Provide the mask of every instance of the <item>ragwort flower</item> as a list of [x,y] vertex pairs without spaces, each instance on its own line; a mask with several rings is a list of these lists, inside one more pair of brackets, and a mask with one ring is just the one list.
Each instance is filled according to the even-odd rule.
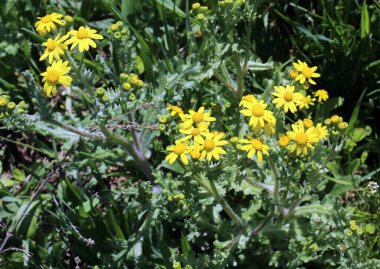
[[320,89],[321,90],[317,90],[314,94],[314,96],[318,98],[318,100],[317,100],[319,103],[324,102],[329,98],[328,92],[326,90]]
[[248,151],[247,158],[252,158],[256,153],[257,157],[258,163],[261,163],[263,159],[263,154],[270,156],[269,155],[269,146],[265,145],[260,139],[247,135],[248,139],[242,139],[238,142],[245,144],[240,147],[243,151]]
[[71,77],[66,75],[71,69],[72,68],[68,66],[68,61],[62,62],[61,60],[59,61],[54,61],[51,66],[48,66],[45,72],[41,73],[42,78],[43,76],[42,82],[44,82],[44,91],[46,95],[46,96],[50,96],[51,94],[56,95],[56,88],[58,84],[61,84],[66,86],[70,86],[71,84],[72,79]]
[[308,149],[314,149],[314,148],[313,144],[317,142],[318,141],[318,137],[317,136],[314,132],[313,128],[305,129],[304,125],[302,121],[298,121],[297,123],[293,124],[292,125],[292,131],[287,132],[287,135],[294,143],[290,148],[291,153],[296,151],[296,155],[298,156],[303,155],[307,155],[308,151]]
[[252,102],[246,102],[241,105],[247,109],[244,109],[240,110],[240,114],[241,113],[245,116],[246,116],[250,117],[249,124],[254,130],[258,126],[263,129],[266,124],[264,123],[270,124],[274,126],[276,121],[275,117],[274,116],[272,111],[266,110],[267,105],[266,103],[265,105],[263,100],[259,100],[253,99]]
[[103,39],[103,36],[99,34],[95,34],[98,32],[95,30],[90,28],[86,28],[82,26],[77,30],[72,30],[68,32],[68,35],[71,35],[71,38],[64,43],[68,45],[72,43],[70,51],[71,50],[73,50],[78,44],[79,50],[80,52],[87,51],[88,51],[90,46],[94,48],[98,47],[97,46],[93,39]]
[[194,124],[198,124],[202,122],[211,122],[217,120],[213,117],[211,117],[211,113],[207,112],[203,112],[205,111],[205,107],[201,107],[197,110],[199,111],[189,110],[189,114],[184,114],[183,117],[183,128],[186,129],[190,127],[194,122]]
[[303,94],[302,97],[299,102],[298,105],[300,109],[307,108],[305,109],[309,109],[309,107],[314,105],[315,98],[311,98],[313,97],[309,95],[304,96]]
[[63,42],[68,38],[68,34],[60,38],[60,34],[58,34],[54,39],[48,38],[47,42],[42,43],[46,48],[44,52],[41,56],[39,60],[39,61],[43,61],[44,59],[48,57],[48,61],[50,65],[53,61],[53,57],[56,61],[60,60],[60,56],[64,54],[64,50],[68,48],[67,47],[66,45],[61,42]]
[[200,156],[199,160],[202,160],[206,158],[210,161],[213,158],[217,160],[221,159],[219,155],[226,154],[226,151],[221,147],[227,144],[229,142],[226,140],[222,140],[223,137],[224,139],[225,133],[213,132],[213,133],[209,133],[204,139],[202,136],[198,136],[195,138],[195,142],[202,148],[201,156]]
[[296,93],[294,92],[295,88],[294,86],[286,85],[286,87],[282,86],[274,86],[275,90],[276,91],[272,93],[276,98],[271,102],[275,104],[276,104],[276,108],[281,108],[283,105],[284,109],[285,113],[286,113],[290,110],[291,113],[295,113],[297,110],[296,105],[298,105],[301,103],[302,95],[301,93]]
[[309,67],[306,62],[301,62],[303,61],[298,60],[298,63],[293,63],[294,68],[299,72],[298,76],[294,79],[297,81],[300,81],[301,84],[305,83],[306,80],[311,84],[315,85],[317,83],[311,78],[317,78],[321,76],[320,74],[314,72],[317,70],[317,67]]
[[177,113],[178,115],[182,120],[184,114],[183,109],[179,107],[174,105],[168,104],[167,106],[167,110],[171,110],[170,114],[171,116],[175,116]]
[[169,146],[167,149],[167,151],[171,151],[171,153],[164,159],[170,164],[171,164],[175,162],[179,156],[183,164],[188,165],[189,162],[188,161],[187,154],[189,153],[190,149],[188,145],[188,141],[184,142],[177,140],[175,141],[175,145]]
[[40,35],[44,35],[52,31],[55,31],[56,29],[56,24],[61,25],[64,23],[61,19],[64,16],[61,14],[57,13],[53,13],[51,14],[47,14],[46,16],[42,17],[38,17],[36,18],[40,20],[35,23],[36,32],[37,31]]
[[321,140],[327,138],[327,137],[329,133],[327,129],[327,126],[323,126],[321,125],[323,124],[319,123],[314,127],[313,128],[313,133],[317,136],[318,140]]
[[182,141],[188,140],[192,138],[196,138],[199,136],[207,136],[209,132],[208,128],[210,124],[210,122],[200,122],[196,127],[192,126],[186,129],[181,128],[178,132],[182,133],[187,135],[179,140]]

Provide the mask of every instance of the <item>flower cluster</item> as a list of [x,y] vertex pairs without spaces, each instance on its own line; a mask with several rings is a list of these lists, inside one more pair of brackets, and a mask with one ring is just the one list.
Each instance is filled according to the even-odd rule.
[[120,76],[120,81],[123,89],[127,91],[130,91],[137,88],[141,88],[145,85],[143,81],[137,75],[133,73],[128,74],[126,73],[121,73]]
[[113,38],[119,40],[117,39],[127,40],[130,36],[130,31],[128,26],[125,26],[123,22],[121,21],[116,21],[118,22],[114,23],[108,28],[107,33],[108,34],[112,36]]
[[210,112],[206,112],[204,107],[200,107],[197,111],[193,110],[189,110],[189,114],[185,114],[181,108],[173,105],[168,105],[168,110],[171,110],[171,116],[178,115],[182,122],[180,123],[178,128],[180,133],[184,135],[184,136],[176,140],[174,145],[169,146],[167,150],[171,152],[165,159],[167,161],[171,164],[179,157],[183,164],[187,165],[189,163],[188,159],[188,155],[190,155],[192,159],[201,161],[207,158],[210,162],[212,159],[219,160],[221,155],[226,154],[226,152],[223,148],[229,141],[224,140],[225,134],[221,132],[209,130],[210,124],[216,120],[213,116],[212,118]]
[[[72,50],[78,46],[79,52],[88,51],[90,47],[96,48],[97,46],[94,40],[103,39],[103,35],[97,34],[97,30],[82,26],[77,30],[69,30],[66,34],[64,26],[69,23],[73,22],[73,18],[69,16],[65,16],[63,21],[62,19],[63,15],[58,13],[53,13],[42,17],[38,17],[39,21],[35,23],[36,30],[40,35],[44,36],[51,32],[51,36],[44,42],[41,44],[45,47],[44,51],[39,60],[41,61],[48,59],[49,66],[47,68],[45,72],[41,73],[42,79],[44,83],[44,91],[47,96],[56,95],[57,87],[58,85],[71,86],[72,78],[68,73],[73,68],[69,66],[69,62],[65,56],[69,45],[71,45],[70,50]],[[55,35],[52,34],[58,29],[57,26],[62,26],[62,32]]]
[[5,118],[9,116],[13,113],[23,114],[25,111],[25,107],[26,105],[24,101],[22,101],[17,104],[14,102],[9,100],[9,97],[6,95],[1,95],[0,98],[0,119]]
[[[315,124],[311,118],[300,118],[296,115],[294,121],[284,133],[276,133],[276,125],[279,120],[284,121],[283,112],[295,114],[298,109],[307,109],[314,104],[315,98],[304,94],[298,85],[288,84],[284,86],[274,86],[274,91],[270,94],[274,97],[272,101],[276,109],[257,96],[250,94],[243,96],[239,104],[241,114],[248,118],[248,124],[253,132],[247,133],[245,138],[232,137],[230,141],[237,144],[236,148],[247,152],[247,158],[257,157],[258,163],[262,163],[264,154],[269,156],[271,147],[276,146],[271,136],[277,137],[277,142],[280,147],[286,149],[295,156],[307,155],[314,149],[316,144],[321,143],[327,139],[330,134],[339,134],[338,130],[344,130],[349,125],[339,116],[335,115],[324,121],[325,126],[320,122]],[[171,152],[166,159],[171,164],[179,157],[184,164],[188,164],[188,153],[194,159],[220,159],[219,155],[227,153],[221,146],[227,144],[224,133],[214,132],[209,131],[210,123],[216,120],[201,107],[198,111],[191,110],[186,115],[180,107],[169,104],[167,108],[172,116],[178,115],[182,122],[178,131],[185,136],[175,141],[175,145],[170,146],[167,150]],[[291,77],[300,82],[315,84],[314,78],[321,77],[316,73],[317,67],[309,67],[305,62],[292,63],[296,69],[291,71]],[[327,100],[328,94],[323,90],[318,90],[315,94],[320,102]],[[164,120],[160,118],[160,123],[165,131]]]
[[197,2],[193,4],[192,5],[191,14],[195,14],[197,19],[197,20],[202,21],[206,20],[206,18],[205,13],[206,15],[208,11],[208,7],[207,6],[203,6],[199,3]]

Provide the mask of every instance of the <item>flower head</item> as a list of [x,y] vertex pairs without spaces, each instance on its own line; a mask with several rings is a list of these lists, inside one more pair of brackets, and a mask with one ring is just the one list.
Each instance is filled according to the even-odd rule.
[[68,66],[68,61],[62,62],[61,60],[59,61],[54,61],[51,66],[47,67],[46,71],[40,74],[43,77],[42,82],[44,82],[44,91],[46,95],[46,96],[50,96],[51,94],[56,95],[56,87],[59,83],[60,84],[67,86],[71,85],[72,78],[71,77],[66,75],[71,69],[72,68]]
[[178,115],[182,120],[184,114],[183,109],[180,107],[174,105],[168,104],[166,109],[170,111],[171,111],[170,114],[171,116],[175,116],[177,113]]
[[270,156],[269,155],[269,146],[265,145],[259,138],[255,138],[251,136],[246,136],[249,138],[247,139],[242,139],[238,142],[245,144],[240,147],[243,151],[248,151],[247,157],[252,159],[252,156],[256,154],[258,162],[261,163],[263,158],[263,154]]
[[40,35],[44,35],[52,31],[55,31],[56,29],[56,25],[62,25],[64,20],[60,19],[64,16],[62,14],[56,13],[51,13],[53,14],[48,14],[43,17],[38,17],[36,18],[40,20],[35,23],[36,32],[37,31]]
[[202,149],[200,158],[198,159],[202,160],[206,158],[210,161],[213,158],[217,160],[221,159],[219,155],[226,154],[226,151],[221,147],[227,144],[229,142],[226,140],[222,140],[226,134],[217,132],[212,132],[214,133],[210,133],[204,138],[201,136],[197,136],[195,139],[196,144]]
[[303,94],[301,99],[299,103],[298,104],[299,108],[302,109],[304,108],[309,109],[309,107],[314,105],[315,98],[311,98],[313,97],[309,95],[304,96]]
[[314,72],[317,70],[317,67],[309,67],[306,62],[301,62],[303,61],[298,60],[298,63],[293,62],[293,65],[295,69],[299,72],[298,76],[294,79],[297,81],[300,81],[301,84],[305,83],[306,80],[311,84],[315,85],[317,83],[311,78],[316,78],[320,77],[320,74]]
[[312,128],[314,134],[316,135],[318,140],[321,140],[327,138],[327,137],[329,133],[327,129],[327,126],[322,126],[321,122],[320,124],[319,122],[314,128],[313,126],[313,130]]
[[192,126],[186,129],[182,128],[178,131],[181,133],[185,134],[187,135],[179,140],[182,141],[188,140],[192,138],[196,138],[199,136],[207,136],[209,133],[208,126],[209,128],[210,122],[200,122],[196,127]]
[[253,94],[250,94],[243,96],[239,104],[239,106],[241,106],[247,103],[250,103],[254,101],[255,100],[256,100],[255,96]]
[[303,155],[307,155],[308,151],[308,148],[313,150],[314,146],[312,144],[316,143],[318,141],[318,137],[317,136],[314,132],[313,128],[305,129],[304,125],[302,121],[298,121],[297,123],[293,124],[292,125],[292,131],[287,132],[287,136],[289,137],[291,141],[294,141],[294,144],[290,147],[290,151],[292,152],[296,151],[297,156]]
[[330,119],[331,119],[331,123],[336,124],[340,123],[342,120],[342,118],[341,117],[337,115],[333,115]]
[[245,109],[240,110],[240,114],[241,113],[245,116],[250,117],[249,124],[253,128],[264,128],[265,124],[265,123],[273,125],[275,125],[276,120],[272,112],[268,110],[266,110],[267,104],[265,104],[263,100],[258,100],[254,99],[250,102],[245,102],[242,104]]
[[184,114],[183,117],[183,128],[186,129],[193,125],[194,124],[198,125],[199,124],[202,122],[211,122],[217,120],[213,117],[211,117],[211,113],[207,112],[205,112],[205,108],[203,107],[201,107],[197,110],[199,111],[189,110],[189,114]]
[[71,50],[73,50],[78,44],[79,50],[80,52],[87,51],[88,51],[90,46],[94,48],[98,47],[97,46],[93,39],[103,39],[103,36],[99,34],[95,34],[98,32],[95,30],[90,28],[86,28],[82,26],[77,30],[72,30],[68,32],[68,35],[71,35],[71,38],[64,43],[68,45],[71,44]]
[[271,102],[275,104],[276,104],[276,108],[279,108],[284,107],[284,111],[287,113],[290,110],[291,113],[295,113],[297,110],[296,105],[298,105],[301,103],[302,95],[303,94],[294,92],[295,88],[294,86],[286,85],[286,87],[282,86],[274,86],[275,90],[276,91],[272,93],[276,98]]
[[8,99],[6,95],[1,95],[0,98],[0,107],[4,107],[7,106],[8,102]]
[[303,121],[304,127],[307,128],[311,128],[314,124],[312,120],[308,118],[305,118]]
[[60,60],[60,56],[64,54],[64,50],[68,48],[67,47],[66,45],[61,42],[63,42],[68,38],[68,34],[60,38],[60,34],[58,34],[54,39],[48,38],[48,40],[42,44],[46,47],[46,48],[44,52],[41,56],[39,60],[42,61],[46,58],[48,57],[49,64],[53,63],[53,57],[56,61]]
[[290,139],[287,135],[283,134],[279,137],[279,138],[278,142],[280,146],[285,147],[289,145],[290,141]]
[[329,98],[328,92],[326,90],[320,89],[321,90],[317,90],[314,94],[315,97],[319,99],[317,100],[319,103],[324,102]]
[[169,146],[167,149],[167,151],[171,151],[171,153],[164,159],[170,164],[174,163],[179,156],[183,164],[187,165],[188,164],[188,160],[187,155],[189,153],[190,149],[188,145],[188,141],[184,142],[177,140],[175,141],[175,145]]

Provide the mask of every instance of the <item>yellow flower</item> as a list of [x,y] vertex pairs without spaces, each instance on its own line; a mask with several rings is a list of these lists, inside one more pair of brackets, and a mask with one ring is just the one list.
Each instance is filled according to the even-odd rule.
[[295,143],[291,146],[290,151],[292,152],[296,151],[297,156],[303,155],[307,155],[308,149],[312,149],[315,147],[311,144],[318,142],[318,138],[316,134],[314,134],[313,129],[315,128],[310,128],[306,130],[305,131],[304,125],[302,121],[298,121],[297,123],[293,124],[292,125],[292,131],[287,132],[287,136]]
[[239,104],[239,106],[241,106],[247,103],[250,103],[254,101],[255,100],[256,100],[255,96],[251,94],[243,96]]
[[59,39],[60,35],[59,33],[54,39],[48,38],[48,40],[42,44],[46,47],[46,48],[44,52],[40,58],[39,61],[43,61],[45,58],[49,57],[48,61],[50,65],[53,61],[53,57],[56,61],[60,60],[60,56],[64,54],[64,50],[68,48],[67,47],[66,45],[61,42],[65,41],[68,37],[68,35],[66,35],[60,38]]
[[178,140],[176,140],[175,143],[175,145],[169,146],[167,149],[167,151],[171,151],[171,153],[165,158],[165,162],[166,161],[170,164],[174,163],[179,156],[183,164],[188,165],[188,160],[187,155],[189,152],[188,142],[182,142]]
[[206,158],[210,161],[213,158],[219,161],[220,157],[219,155],[226,154],[226,152],[221,146],[225,145],[229,142],[221,139],[226,135],[223,133],[213,132],[215,133],[209,133],[205,138],[205,140],[202,136],[198,136],[195,138],[195,142],[202,148],[201,157],[198,159],[202,160]]
[[212,115],[208,112],[204,113],[205,108],[203,107],[201,107],[197,110],[199,111],[189,110],[189,114],[184,114],[184,120],[183,118],[184,123],[183,124],[183,128],[186,129],[190,127],[193,123],[198,124],[204,121],[209,122],[211,122],[217,120],[213,117],[210,116]]
[[323,126],[321,125],[323,124],[319,123],[314,127],[313,128],[313,133],[317,135],[318,140],[321,140],[327,138],[328,134],[329,134],[327,128],[327,126]]
[[72,30],[68,32],[68,35],[71,35],[71,38],[64,43],[68,45],[71,44],[71,50],[73,50],[78,44],[79,50],[80,52],[87,51],[89,50],[89,46],[96,48],[97,46],[93,39],[103,39],[103,36],[99,34],[96,34],[97,31],[93,29],[81,26],[78,30]]
[[235,136],[230,138],[230,142],[235,144],[239,142],[239,138]]
[[301,99],[299,103],[298,104],[299,108],[302,109],[304,108],[309,109],[309,106],[313,106],[314,104],[315,98],[313,98],[309,95],[304,96],[303,94]]
[[5,107],[3,106],[7,106],[8,102],[8,99],[6,95],[1,95],[0,98],[0,106]]
[[342,120],[342,118],[341,117],[337,115],[333,115],[330,119],[331,119],[331,123],[336,124],[340,123]]
[[239,142],[247,145],[241,145],[241,149],[245,151],[248,151],[247,157],[250,158],[255,154],[257,155],[258,163],[261,163],[263,158],[263,154],[270,156],[269,155],[269,146],[265,145],[261,140],[257,138],[252,138],[254,137],[247,135],[248,139],[241,139]]
[[51,66],[47,67],[46,71],[40,74],[43,77],[42,82],[44,82],[44,91],[46,95],[46,96],[50,96],[50,94],[56,95],[56,88],[57,84],[61,84],[66,86],[70,86],[71,84],[72,79],[70,76],[64,75],[67,74],[71,69],[71,67],[68,67],[68,61],[62,62],[61,60],[59,61],[54,61]]
[[320,74],[314,72],[317,70],[317,67],[309,67],[306,62],[301,62],[303,61],[298,60],[298,63],[293,62],[293,65],[296,70],[300,72],[300,73],[295,79],[296,81],[300,81],[301,84],[305,83],[305,82],[307,79],[309,83],[314,85],[317,83],[311,78],[316,78],[320,77]]
[[348,123],[346,122],[342,122],[338,124],[338,128],[342,130],[346,129],[348,127]]
[[190,152],[190,156],[194,159],[199,159],[201,156],[201,152],[202,148],[196,144],[196,145],[191,146]]
[[259,100],[253,99],[252,102],[246,102],[242,104],[246,109],[240,110],[240,114],[241,113],[245,116],[246,116],[250,117],[249,124],[253,128],[257,128],[258,125],[261,129],[265,126],[265,122],[269,123],[267,124],[275,125],[276,120],[273,114],[273,112],[266,110],[267,105],[266,103],[265,105],[263,100]]
[[185,129],[180,129],[179,132],[188,135],[180,139],[180,141],[183,141],[188,140],[192,138],[196,138],[199,136],[207,136],[209,133],[208,128],[210,124],[210,122],[202,122],[198,124],[197,127],[190,126],[189,128]]
[[304,126],[307,128],[311,128],[314,124],[312,120],[307,118],[306,117],[303,121]]
[[270,135],[275,133],[276,118],[273,118],[275,119],[271,122],[268,122],[268,121],[264,119],[264,127],[262,127],[259,124],[255,126],[257,127],[252,128],[254,132],[258,132],[263,128],[264,128],[264,133],[266,136],[270,136]]
[[295,69],[291,69],[289,73],[290,77],[293,79],[295,79],[299,74],[299,72]]
[[52,31],[55,31],[56,29],[56,24],[61,25],[63,24],[63,20],[60,19],[64,16],[62,14],[56,13],[51,13],[53,14],[49,14],[43,17],[38,17],[36,18],[40,20],[35,23],[36,32],[37,31],[40,35],[44,35]]
[[283,134],[279,137],[279,138],[278,142],[280,146],[285,147],[289,145],[290,141],[290,139],[287,135]]
[[294,86],[286,85],[286,87],[282,86],[274,86],[275,90],[275,92],[271,94],[277,97],[271,102],[275,104],[276,104],[276,108],[279,108],[283,106],[284,108],[285,113],[287,113],[289,109],[291,113],[295,113],[297,110],[296,105],[300,104],[302,98],[302,94],[300,93],[296,93],[294,92],[295,88]]
[[314,94],[314,96],[318,98],[318,101],[319,103],[324,102],[329,98],[328,92],[326,90],[320,89],[321,90],[317,90]]
[[171,110],[170,114],[171,116],[175,116],[177,113],[182,120],[184,114],[183,109],[179,107],[174,105],[168,104],[167,107],[168,112],[170,110]]

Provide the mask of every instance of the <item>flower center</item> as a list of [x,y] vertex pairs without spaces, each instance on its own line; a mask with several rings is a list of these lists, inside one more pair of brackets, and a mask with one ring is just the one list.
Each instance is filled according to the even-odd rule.
[[297,143],[297,144],[302,145],[306,145],[308,142],[308,138],[306,134],[304,133],[298,133],[295,138],[295,139]]
[[306,96],[304,96],[302,100],[304,102],[302,103],[308,104],[309,102],[309,98]]
[[186,144],[181,144],[183,143],[175,145],[174,149],[173,150],[174,153],[178,155],[183,154],[185,150],[186,146]]
[[293,100],[293,94],[290,92],[288,91],[284,93],[284,99],[289,102]]
[[215,147],[215,143],[214,141],[210,139],[206,139],[204,143],[204,149],[209,152],[210,151],[212,151]]
[[203,114],[198,112],[194,112],[192,116],[192,118],[193,122],[198,123],[200,123],[203,119]]
[[262,150],[263,146],[262,142],[257,139],[253,139],[251,142],[251,144],[253,148],[254,149],[259,151]]
[[42,22],[46,24],[47,23],[51,22],[52,20],[52,16],[51,15],[48,15],[44,16],[41,20]]
[[84,28],[80,28],[77,32],[76,37],[79,39],[83,39],[88,38],[88,31]]
[[284,135],[282,135],[279,140],[279,144],[282,146],[284,146],[284,147],[288,145],[290,141],[289,142],[289,137]]
[[256,105],[257,106],[253,106],[251,110],[252,114],[257,117],[259,117],[263,116],[264,112],[264,110],[262,106]]
[[307,78],[311,78],[311,77],[313,73],[311,69],[312,68],[310,68],[306,66],[302,69],[302,74]]
[[193,128],[191,134],[193,137],[200,135],[200,130],[197,128]]
[[54,40],[50,39],[49,39],[47,43],[47,48],[49,51],[53,51],[56,47],[56,42]]
[[47,80],[51,83],[55,83],[59,80],[59,76],[60,76],[58,72],[55,70],[50,70],[52,71],[48,71],[47,74]]

